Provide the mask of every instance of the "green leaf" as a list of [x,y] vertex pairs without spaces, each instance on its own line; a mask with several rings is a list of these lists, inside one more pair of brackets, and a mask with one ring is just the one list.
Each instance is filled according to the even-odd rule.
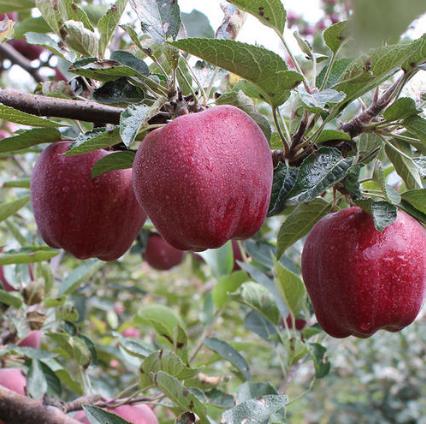
[[106,411],[98,407],[94,406],[84,405],[83,408],[87,418],[91,424],[129,424],[129,422],[123,419],[117,415]]
[[285,250],[307,234],[317,222],[331,210],[331,204],[320,198],[316,198],[310,202],[298,205],[288,216],[280,228],[277,238],[277,258],[281,257]]
[[421,189],[417,190],[414,190],[408,191],[404,193],[401,195],[403,200],[407,202],[416,209],[426,215],[426,189]]
[[95,130],[87,132],[78,136],[71,146],[67,152],[65,152],[65,156],[71,156],[89,152],[108,147],[121,143],[121,140],[118,128],[109,129],[101,128],[96,128]]
[[111,38],[114,33],[129,0],[117,0],[100,19],[97,26],[100,34],[99,49],[100,54],[103,55],[109,43]]
[[107,82],[102,86],[96,89],[93,94],[93,99],[99,103],[116,105],[114,104],[120,104],[139,103],[145,98],[145,94],[142,89],[133,85],[125,78],[121,78],[114,81]]
[[276,325],[278,324],[280,317],[280,313],[278,309],[275,301],[272,295],[268,289],[261,285],[257,283],[253,282],[248,282],[243,285],[239,293],[242,302],[262,314],[273,323]]
[[244,322],[246,329],[256,334],[263,339],[269,342],[279,336],[276,327],[266,318],[255,310],[251,310],[246,316]]
[[281,34],[283,34],[286,20],[286,12],[282,3],[281,0],[227,0],[232,4],[236,5],[240,9],[251,14],[261,21],[265,25],[274,29]]
[[346,141],[351,141],[351,138],[349,134],[345,132],[337,130],[323,130],[320,135],[317,141],[319,143],[323,143],[329,141],[335,141],[339,140]]
[[395,170],[405,183],[408,189],[414,189],[423,188],[423,187],[419,170],[411,157],[409,156],[410,152],[405,148],[404,144],[395,140],[390,142],[386,143],[385,147],[385,151],[387,156],[394,166]]
[[8,292],[2,289],[0,289],[0,303],[2,303],[17,309],[21,307],[23,303],[23,301],[22,297],[20,293],[12,292]]
[[36,359],[33,359],[30,367],[28,373],[27,379],[27,383],[26,387],[30,396],[34,399],[41,400],[47,391],[47,382],[44,374],[42,368],[40,361]]
[[109,154],[96,162],[92,169],[92,177],[96,177],[104,173],[116,170],[132,168],[133,162],[135,156],[135,152],[131,151],[120,151]]
[[206,262],[211,269],[213,274],[217,277],[219,277],[230,274],[233,268],[234,264],[232,246],[231,241],[219,248],[215,249],[208,249],[202,252],[198,253]]
[[177,1],[171,0],[130,0],[131,5],[141,22],[143,29],[150,34],[155,41],[160,42],[164,41],[169,38],[175,39],[177,36],[181,26],[180,15],[180,9]]
[[332,68],[329,74],[326,82],[324,88],[328,88],[332,87],[339,81],[349,65],[353,64],[353,59],[345,58],[337,59],[333,64],[329,63],[325,66],[323,68],[318,76],[317,81],[317,86],[321,87],[324,81],[326,75],[327,69],[332,64]]
[[296,204],[310,201],[335,184],[339,182],[345,177],[353,162],[353,158],[344,158],[339,150],[333,148],[321,147],[318,151],[307,157],[303,162],[299,170],[294,186],[288,195],[289,199],[289,204]]
[[372,52],[357,59],[348,67],[342,75],[340,80],[334,87],[336,90],[345,92],[347,96],[347,101],[357,98],[380,84],[383,80],[396,72],[400,68],[408,69],[426,60],[426,35],[421,38],[410,42],[390,45],[373,50]]
[[268,216],[272,216],[276,215],[280,213],[284,210],[286,202],[288,198],[290,193],[295,185],[299,169],[294,167],[289,167],[285,164],[280,162],[274,170],[272,190],[271,198],[268,212]]
[[152,117],[154,117],[160,110],[166,101],[166,98],[161,97],[149,106],[145,104],[130,105],[127,109],[122,112],[120,118],[120,135],[124,144],[128,147],[133,143],[139,133]]
[[409,118],[404,120],[404,125],[407,129],[409,131],[414,134],[418,137],[420,141],[426,145],[426,119],[423,118],[419,116],[413,116]]
[[29,196],[25,196],[16,200],[1,204],[0,205],[0,221],[2,221],[13,215],[19,210],[27,204],[29,200]]
[[289,96],[289,91],[297,86],[303,79],[302,75],[296,72],[287,70],[287,66],[283,60],[279,55],[261,47],[251,45],[231,40],[193,38],[174,41],[172,45],[211,63],[221,67],[254,83],[260,91],[263,98],[273,106],[278,106],[284,102]]
[[373,219],[375,227],[378,231],[383,231],[385,228],[393,223],[397,217],[397,208],[393,205],[387,202],[383,201],[374,201],[371,199],[367,199],[365,200],[357,200],[356,204],[362,208],[363,210],[371,215]]
[[21,132],[19,134],[0,140],[0,153],[15,152],[21,150],[26,149],[32,146],[41,144],[48,143],[56,142],[61,140],[61,133],[57,129],[53,128],[37,128]]
[[271,136],[271,127],[266,117],[265,117],[256,110],[253,100],[251,99],[240,90],[236,91],[230,91],[223,94],[216,100],[216,104],[221,105],[227,104],[235,106],[239,108],[248,114],[259,126],[262,130],[266,138],[269,140]]
[[58,127],[62,126],[60,123],[56,122],[20,111],[11,107],[4,105],[0,103],[0,119],[18,124],[39,127]]
[[257,423],[267,423],[272,415],[284,408],[287,403],[287,396],[283,395],[266,395],[259,398],[246,401],[225,412],[222,416],[221,423],[226,424]]
[[56,34],[60,35],[60,29],[64,23],[63,18],[62,11],[63,5],[53,2],[50,0],[35,0],[35,5],[39,10],[42,16],[47,23],[53,31]]
[[60,44],[47,34],[43,34],[35,32],[28,32],[25,34],[25,38],[28,43],[38,45],[47,48],[49,51],[63,59],[65,59],[62,49]]
[[15,12],[13,11],[21,12],[25,11],[34,7],[34,1],[32,0],[0,0],[0,13],[9,12]]
[[345,93],[341,92],[331,89],[326,89],[322,91],[311,93],[306,92],[306,90],[302,89],[299,92],[300,98],[306,109],[314,113],[320,113],[327,112],[329,108],[329,105],[339,103],[344,100],[346,96]]
[[34,246],[32,247],[25,247],[21,249],[13,250],[6,252],[0,253],[0,265],[19,264],[24,264],[40,262],[50,259],[59,254],[58,250],[47,247],[41,246]]
[[30,17],[16,23],[14,27],[14,38],[19,39],[24,38],[25,34],[29,32],[40,33],[44,34],[45,33],[50,32],[50,28],[46,22],[43,17],[38,17],[34,18]]
[[144,359],[154,352],[155,350],[154,348],[146,343],[138,341],[138,342],[131,339],[123,338],[125,337],[120,336],[120,347],[123,351],[129,355],[133,356],[140,359]]
[[63,16],[66,16],[67,20],[81,21],[86,28],[91,31],[94,31],[94,28],[85,10],[82,9],[79,5],[74,2],[68,1],[64,1],[62,6],[66,9],[62,11]]
[[103,262],[96,259],[89,259],[91,260],[84,261],[67,276],[62,282],[59,288],[58,296],[61,296],[74,293],[83,282],[88,281],[90,277],[104,265]]
[[412,98],[400,98],[397,100],[384,111],[383,115],[386,121],[393,121],[402,120],[414,115],[418,113],[415,102]]
[[306,290],[304,285],[301,279],[295,274],[283,266],[280,262],[276,261],[275,264],[275,271],[277,279],[279,289],[289,309],[295,317],[300,313],[300,312],[306,299]]
[[159,371],[156,376],[155,380],[157,385],[164,394],[179,408],[181,412],[193,411],[200,417],[201,421],[207,423],[208,421],[206,415],[206,408],[195,395],[184,386],[179,380],[174,377],[169,375],[163,371]]
[[315,373],[315,377],[319,379],[324,377],[330,372],[331,365],[326,354],[327,349],[323,346],[317,343],[309,343],[310,350],[310,354],[312,358],[314,363]]
[[366,46],[379,45],[392,42],[397,42],[402,34],[408,29],[410,23],[416,18],[426,12],[426,3],[422,0],[410,0],[407,2],[402,2],[398,0],[377,0],[373,1],[367,0],[357,0],[353,5],[353,13],[352,20],[355,37],[358,45]]
[[159,335],[173,346],[179,349],[184,348],[187,342],[187,337],[184,324],[180,317],[171,309],[166,306],[158,304],[152,304],[143,307],[135,318],[135,323],[142,325],[148,324],[152,326]]
[[367,134],[362,134],[359,138],[357,142],[357,147],[359,159],[359,163],[367,164],[377,157],[382,148],[383,142],[381,138],[375,134],[369,133],[365,133]]
[[214,38],[215,33],[211,25],[208,17],[199,11],[194,9],[189,13],[181,13],[182,22],[186,30],[188,37]]
[[224,359],[228,361],[236,368],[237,368],[245,380],[250,380],[250,374],[249,365],[241,354],[226,342],[222,340],[212,337],[205,339],[204,344],[206,347],[220,355]]
[[350,194],[353,199],[359,199],[362,197],[362,193],[360,184],[359,180],[362,167],[360,163],[352,166],[349,170],[346,176],[343,181],[344,188],[346,192]]
[[243,271],[236,271],[231,274],[220,277],[218,281],[215,285],[212,291],[212,295],[213,301],[215,305],[218,309],[223,307],[227,302],[229,298],[229,294],[235,292],[242,284],[248,280],[247,274]]
[[100,81],[112,81],[124,77],[140,77],[141,75],[139,72],[114,60],[106,60],[86,59],[74,63],[69,69],[69,71],[78,75],[93,79]]
[[344,41],[346,41],[348,37],[348,21],[343,21],[332,25],[325,30],[323,34],[324,41],[333,53],[336,53],[339,49]]
[[142,387],[148,387],[155,383],[155,374],[160,371],[164,371],[169,375],[175,377],[180,380],[186,380],[195,376],[199,371],[195,369],[192,369],[188,366],[184,364],[182,360],[174,353],[170,351],[157,351],[148,356],[143,362],[140,368]]
[[148,65],[145,62],[129,52],[121,50],[117,50],[111,53],[111,60],[116,61],[137,71],[139,74],[148,76],[150,73]]
[[75,20],[70,20],[65,22],[62,28],[63,36],[67,44],[73,49],[82,55],[95,56],[95,58],[98,54],[99,37],[96,33],[91,31],[84,26],[82,22],[74,21]]

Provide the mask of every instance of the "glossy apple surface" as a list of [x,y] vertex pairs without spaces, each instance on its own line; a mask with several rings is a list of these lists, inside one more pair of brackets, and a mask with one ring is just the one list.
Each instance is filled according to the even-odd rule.
[[68,157],[63,154],[70,147],[70,142],[58,142],[50,145],[40,156],[34,168],[31,180],[31,195],[35,219],[42,237],[47,244],[53,247],[62,248],[80,259],[95,257],[108,261],[117,259],[127,251],[136,237],[146,218],[133,193],[131,182],[132,169],[127,169],[109,172],[95,178],[91,177],[91,170],[96,161],[111,153],[104,150],[100,150]]
[[183,261],[184,255],[184,251],[176,249],[166,241],[158,234],[151,234],[148,239],[145,251],[144,250],[143,257],[145,261],[153,268],[157,270],[169,270],[175,266],[179,265]]
[[[158,424],[158,421],[152,410],[149,406],[142,404],[137,405],[124,405],[109,411],[119,416],[127,421],[131,424]],[[80,411],[73,417],[77,420],[85,424],[90,424],[84,412]]]
[[416,317],[422,304],[426,281],[426,233],[424,227],[405,212],[399,211],[396,221],[381,232],[375,229],[372,218],[358,207],[352,207],[326,216],[315,225],[307,238],[302,255],[302,274],[319,323],[327,333],[334,337],[341,338],[351,335],[359,337],[369,337],[378,330],[398,331],[411,323]]
[[140,203],[164,239],[177,249],[199,251],[209,248],[218,248],[231,239],[245,239],[256,233],[265,219],[271,194],[273,167],[271,153],[266,139],[257,124],[244,112],[232,106],[218,106],[202,112],[181,116],[165,126],[150,133],[140,145],[133,166],[134,189]]

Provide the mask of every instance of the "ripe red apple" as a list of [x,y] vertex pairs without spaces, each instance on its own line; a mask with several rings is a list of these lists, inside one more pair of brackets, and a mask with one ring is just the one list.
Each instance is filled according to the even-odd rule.
[[413,218],[400,210],[395,222],[380,232],[375,229],[372,218],[358,207],[352,207],[326,216],[315,225],[307,238],[302,255],[302,274],[319,323],[327,333],[334,337],[342,338],[351,335],[359,337],[369,337],[378,330],[398,331],[411,323],[416,317],[422,304],[426,281],[426,230]]
[[41,340],[42,332],[37,330],[33,331],[31,331],[25,338],[20,341],[19,340],[18,346],[25,347],[30,347],[32,348],[39,349],[41,344]]
[[184,256],[184,252],[175,248],[166,241],[158,234],[151,234],[148,238],[146,248],[142,256],[151,267],[157,270],[169,270],[175,266],[179,265],[183,260]]
[[26,380],[20,368],[0,368],[0,385],[16,393],[25,396]]
[[10,40],[9,43],[20,53],[25,57],[31,61],[39,59],[39,58],[41,54],[44,50],[41,46],[30,44],[24,40],[18,39],[14,39],[16,40]]
[[31,181],[32,204],[37,225],[44,240],[50,246],[64,249],[80,259],[95,257],[108,261],[117,259],[126,252],[136,237],[146,218],[133,193],[131,182],[132,170],[126,169],[109,172],[95,178],[91,177],[91,170],[95,162],[111,153],[104,149],[69,157],[62,155],[70,147],[71,142],[58,142],[50,145],[40,156],[34,168]]
[[222,246],[229,239],[245,239],[257,232],[265,219],[271,194],[273,168],[271,153],[266,139],[259,127],[246,113],[235,107],[226,105],[212,108],[202,112],[181,116],[165,126],[150,133],[140,145],[133,166],[133,182],[136,195],[140,203],[164,239],[177,249],[198,251]]
[[291,329],[295,328],[297,331],[301,331],[305,328],[306,324],[306,320],[299,318],[295,318],[294,323],[294,327],[293,325],[293,321],[291,315],[289,314],[286,319],[286,324],[289,329]]
[[140,338],[141,335],[140,330],[134,327],[129,327],[122,331],[122,335],[125,337],[132,338]]
[[[139,404],[137,405],[124,405],[109,411],[110,412],[114,413],[127,421],[132,424],[158,424],[158,421],[151,408],[144,404]],[[74,418],[82,423],[86,424],[90,424],[83,411],[79,411],[79,412],[75,414]]]

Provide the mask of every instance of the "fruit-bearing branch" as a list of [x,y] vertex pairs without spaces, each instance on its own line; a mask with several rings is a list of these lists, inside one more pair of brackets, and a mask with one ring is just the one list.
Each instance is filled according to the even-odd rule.
[[0,419],[9,424],[32,424],[36,423],[51,424],[78,424],[78,421],[66,415],[59,409],[55,407],[45,405],[41,402],[15,393],[0,385]]

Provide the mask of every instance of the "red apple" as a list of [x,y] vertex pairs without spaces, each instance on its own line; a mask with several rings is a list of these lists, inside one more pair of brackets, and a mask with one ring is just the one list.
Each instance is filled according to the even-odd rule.
[[37,349],[39,349],[41,344],[41,340],[42,332],[40,331],[31,331],[25,338],[18,342],[18,346],[25,347],[29,347]]
[[24,40],[18,39],[14,40],[10,40],[9,43],[20,53],[25,57],[31,61],[39,59],[39,58],[41,54],[44,50],[41,46],[30,44]]
[[294,327],[293,325],[293,321],[291,315],[289,314],[286,319],[286,324],[289,329],[291,329],[295,328],[297,331],[301,331],[305,328],[306,324],[306,320],[298,318],[297,317],[294,321]]
[[5,130],[0,130],[0,140],[10,137],[10,134]]
[[55,68],[55,80],[58,81],[63,81],[67,82],[68,81],[67,79],[61,71],[57,68]]
[[140,338],[141,334],[139,329],[133,327],[129,327],[122,331],[122,335],[125,337],[132,338]]
[[[136,405],[124,405],[109,411],[110,412],[114,413],[127,421],[131,424],[158,424],[158,421],[156,417],[150,407],[144,404],[140,404]],[[86,424],[90,424],[83,411],[79,411],[79,412],[75,414],[74,418],[82,423]]]
[[151,267],[157,270],[169,270],[175,266],[179,265],[183,260],[184,256],[184,252],[175,248],[166,241],[158,234],[153,234],[149,236],[145,250],[142,256]]
[[133,166],[133,178],[135,193],[140,203],[164,239],[177,249],[199,251],[210,248],[218,248],[230,239],[245,239],[256,233],[265,219],[271,194],[273,168],[271,154],[267,141],[260,128],[246,113],[235,107],[226,105],[212,108],[202,112],[181,116],[165,126],[150,133],[140,145]]
[[108,261],[117,259],[127,251],[137,235],[146,218],[145,214],[136,201],[131,184],[132,169],[126,169],[109,172],[95,178],[91,176],[92,167],[100,159],[112,153],[105,150],[98,150],[75,156],[64,156],[71,142],[58,142],[50,145],[40,156],[33,171],[31,182],[31,190],[32,202],[36,223],[45,242],[52,247],[62,248],[80,259],[95,257]]
[[0,371],[0,385],[20,395],[25,396],[26,380],[20,368],[2,368]]
[[302,255],[302,274],[319,323],[327,333],[334,337],[342,338],[351,335],[359,337],[369,337],[378,330],[398,331],[411,323],[416,317],[422,304],[426,281],[426,230],[413,218],[400,210],[395,222],[380,232],[375,229],[372,217],[357,207],[352,207],[329,215],[320,220],[314,227],[307,238]]

